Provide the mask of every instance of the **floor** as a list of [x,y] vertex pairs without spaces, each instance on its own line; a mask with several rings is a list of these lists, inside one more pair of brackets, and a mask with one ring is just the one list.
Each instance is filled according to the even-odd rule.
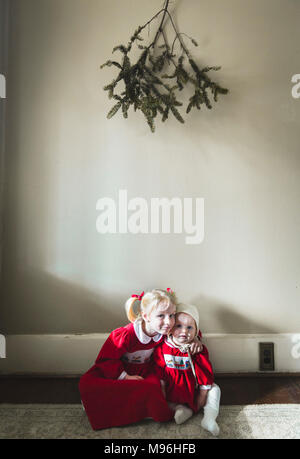
[[[294,375],[283,374],[283,375],[250,374],[248,375],[216,375],[216,382],[220,387],[222,392],[221,405],[227,405],[277,404],[284,403],[300,403],[300,374]],[[56,378],[56,377],[0,376],[0,403],[32,403],[75,404],[80,403],[80,396],[78,390],[79,377]]]

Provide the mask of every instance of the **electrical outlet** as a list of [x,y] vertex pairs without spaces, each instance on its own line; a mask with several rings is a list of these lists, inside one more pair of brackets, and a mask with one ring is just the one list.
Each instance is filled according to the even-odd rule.
[[259,360],[260,362],[259,367],[260,371],[274,371],[275,367],[274,362],[274,343],[270,343],[264,342],[263,343],[259,343]]

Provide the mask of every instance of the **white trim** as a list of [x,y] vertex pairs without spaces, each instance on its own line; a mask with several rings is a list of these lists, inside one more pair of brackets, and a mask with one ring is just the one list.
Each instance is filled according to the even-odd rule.
[[[0,375],[20,374],[57,375],[81,375],[92,366],[102,345],[107,338],[109,334],[85,334],[81,335],[6,335],[6,358],[0,358]],[[300,333],[285,333],[281,334],[203,334],[203,342],[208,348],[215,373],[248,373],[259,372],[259,361],[258,342],[273,342],[275,355],[275,372],[300,372]]]
[[234,372],[244,373],[259,372],[259,342],[274,342],[275,372],[300,372],[300,333],[281,333],[279,334],[211,334],[203,335],[203,343],[207,345],[215,373],[236,373]]
[[118,380],[124,380],[125,379],[127,375],[126,371],[123,371],[118,378]]
[[152,340],[156,342],[158,342],[162,337],[162,335],[161,334],[157,334],[151,337],[150,337],[144,333],[142,326],[142,321],[141,319],[137,319],[133,324],[134,330],[137,337],[139,341],[143,344],[149,344],[151,341]]

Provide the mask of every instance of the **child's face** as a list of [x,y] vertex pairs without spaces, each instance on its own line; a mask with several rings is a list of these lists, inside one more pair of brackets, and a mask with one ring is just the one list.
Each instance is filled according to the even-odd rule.
[[173,337],[178,344],[186,344],[191,342],[195,338],[196,332],[196,327],[194,319],[189,315],[185,313],[177,313],[176,318],[175,325],[171,333],[172,333]]
[[154,333],[158,333],[163,335],[167,335],[173,327],[175,322],[175,318],[176,308],[173,304],[167,307],[163,304],[160,304],[148,314],[144,313],[142,318],[145,320],[147,332],[152,334]]

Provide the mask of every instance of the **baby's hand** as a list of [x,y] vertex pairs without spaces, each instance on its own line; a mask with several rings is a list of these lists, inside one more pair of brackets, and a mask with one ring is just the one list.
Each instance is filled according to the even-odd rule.
[[191,344],[190,350],[192,355],[198,354],[198,353],[202,352],[203,348],[203,346],[201,342],[198,338],[195,338]]
[[128,375],[128,373],[124,379],[127,380],[143,380],[144,378],[138,375]]

